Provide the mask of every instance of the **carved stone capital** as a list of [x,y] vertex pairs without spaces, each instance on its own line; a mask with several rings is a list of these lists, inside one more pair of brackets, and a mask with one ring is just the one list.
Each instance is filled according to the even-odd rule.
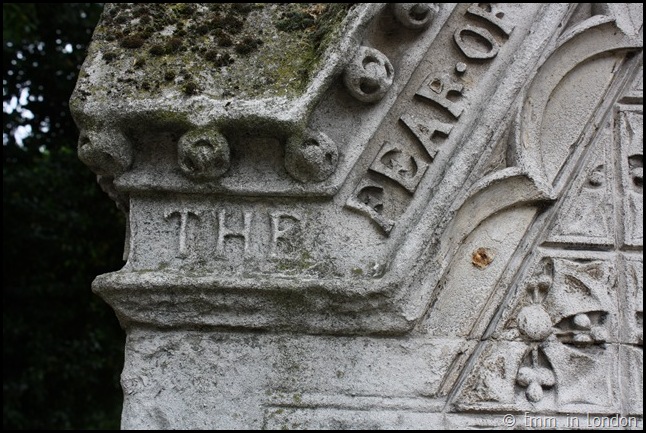
[[97,30],[70,106],[82,132],[78,156],[108,184],[107,189],[129,213],[129,249],[125,268],[96,278],[92,288],[114,307],[129,336],[123,382],[126,393],[125,428],[324,427],[414,428],[425,427],[499,427],[502,414],[623,413],[642,417],[641,385],[633,385],[643,366],[643,271],[643,110],[641,5],[529,4],[422,4],[387,5],[257,4],[110,4]]

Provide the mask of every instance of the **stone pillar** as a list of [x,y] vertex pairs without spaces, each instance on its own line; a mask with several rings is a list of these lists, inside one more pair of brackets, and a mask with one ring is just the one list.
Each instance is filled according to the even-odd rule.
[[643,5],[639,4],[423,4],[252,4],[107,4],[70,104],[81,132],[79,155],[130,218],[124,268],[96,278],[92,288],[113,307],[127,333],[122,427],[147,429],[230,428],[551,428],[643,426]]

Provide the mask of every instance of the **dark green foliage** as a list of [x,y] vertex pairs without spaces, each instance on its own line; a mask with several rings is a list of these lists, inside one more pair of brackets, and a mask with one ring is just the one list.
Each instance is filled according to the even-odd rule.
[[[75,156],[78,132],[71,119],[67,105],[93,28],[101,11],[101,6],[89,4],[3,4],[3,99],[5,103],[20,96],[22,89],[29,89],[30,98],[24,108],[33,112],[33,119],[23,117],[19,111],[4,112],[3,147],[3,429],[118,428],[122,398],[118,380],[123,361],[123,334],[110,307],[90,291],[93,276],[120,268],[124,231],[124,217],[97,185],[93,174]],[[17,145],[14,134],[20,125],[30,125],[33,133],[23,139],[24,146]]]
[[122,363],[123,337],[113,313],[107,305],[89,290],[94,275],[118,269],[123,236],[123,220],[113,204],[96,186],[92,173],[80,163],[74,151],[63,148],[26,164],[3,167],[3,182],[3,428],[104,428],[118,426],[121,398],[117,379]]
[[[40,153],[41,145],[50,150],[71,145],[78,139],[78,133],[68,110],[68,101],[74,87],[78,70],[85,56],[85,50],[102,8],[94,4],[3,4],[3,101],[7,102],[13,97],[19,98],[22,90],[28,87],[30,96],[28,108],[34,115],[34,119],[24,119],[17,110],[10,114],[3,113],[3,141],[8,140],[8,145],[3,146],[4,159],[30,158]],[[26,152],[15,144],[13,133],[19,125],[32,125],[32,135],[24,140]],[[72,47],[72,53],[65,50],[68,44]]]

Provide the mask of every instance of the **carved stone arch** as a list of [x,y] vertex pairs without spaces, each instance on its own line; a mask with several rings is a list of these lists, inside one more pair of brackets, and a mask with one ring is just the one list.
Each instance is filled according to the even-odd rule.
[[[611,86],[615,71],[620,65],[625,54],[639,48],[639,42],[620,31],[613,18],[605,16],[594,16],[573,27],[559,38],[559,46],[540,68],[528,90],[519,117],[518,126],[513,143],[514,155],[518,165],[534,178],[547,185],[554,185],[564,165],[579,147],[585,147],[587,138],[583,129],[597,118]],[[572,98],[573,85],[577,83],[596,90],[577,106],[570,103],[570,114],[557,119],[556,110],[568,109],[568,98]],[[562,122],[558,129],[566,133],[554,133],[553,121]],[[585,83],[586,76],[593,81]],[[598,42],[590,43],[592,37]]]

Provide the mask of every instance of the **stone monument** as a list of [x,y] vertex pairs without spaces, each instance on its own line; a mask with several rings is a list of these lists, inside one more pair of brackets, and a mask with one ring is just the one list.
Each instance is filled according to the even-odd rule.
[[642,428],[643,406],[643,4],[441,4],[106,4],[70,105],[80,130],[79,157],[97,174],[100,185],[128,216],[124,269],[97,277],[92,288],[113,307],[128,335],[122,381],[124,396],[122,427],[154,429],[279,428]]

